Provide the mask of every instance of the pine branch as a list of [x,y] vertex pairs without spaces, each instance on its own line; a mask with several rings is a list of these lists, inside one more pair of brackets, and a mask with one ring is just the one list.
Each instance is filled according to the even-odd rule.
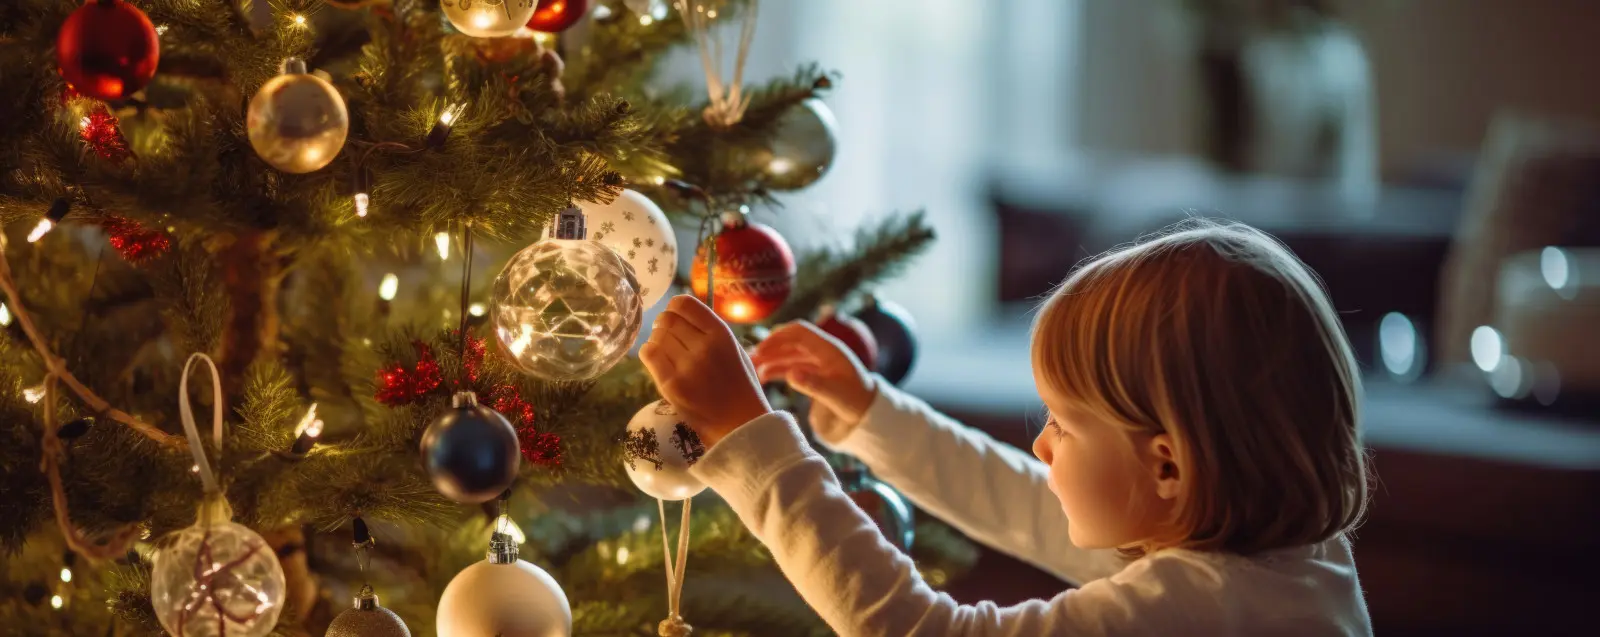
[[864,227],[858,231],[852,251],[836,247],[822,247],[801,257],[795,287],[786,303],[769,321],[774,324],[810,317],[822,305],[839,302],[858,290],[898,274],[912,258],[931,245],[935,237],[934,230],[926,224],[924,212],[919,211],[908,214],[888,216],[875,227]]

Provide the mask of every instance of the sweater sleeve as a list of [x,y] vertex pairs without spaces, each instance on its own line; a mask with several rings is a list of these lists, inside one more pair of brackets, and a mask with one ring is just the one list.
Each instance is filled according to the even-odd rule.
[[854,636],[959,635],[982,637],[1053,635],[1133,635],[1156,614],[1161,614],[1161,594],[1128,571],[1061,594],[1049,601],[1035,600],[1005,608],[989,602],[966,606],[926,585],[910,560],[884,540],[874,523],[847,498],[827,463],[807,445],[789,414],[775,412],[748,423],[718,442],[691,471],[721,495],[756,536],[771,550],[776,562],[801,595],[837,633]]
[[1112,550],[1082,550],[1071,543],[1067,530],[1068,520],[1047,485],[1048,468],[1028,454],[954,420],[880,379],[878,394],[859,426],[831,448],[858,457],[881,479],[894,486],[919,507],[949,523],[973,539],[1029,563],[1066,580],[1080,585],[1118,572],[1126,562]]

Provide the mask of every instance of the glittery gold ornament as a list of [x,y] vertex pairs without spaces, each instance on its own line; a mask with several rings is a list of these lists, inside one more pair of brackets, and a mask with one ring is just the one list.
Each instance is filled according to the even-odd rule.
[[326,637],[410,637],[411,633],[402,619],[392,611],[379,605],[378,598],[369,587],[364,587],[359,595],[355,597],[353,607],[344,611],[331,622],[326,633]]

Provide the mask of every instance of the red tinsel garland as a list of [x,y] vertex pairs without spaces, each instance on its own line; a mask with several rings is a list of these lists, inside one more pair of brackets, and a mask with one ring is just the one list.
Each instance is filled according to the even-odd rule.
[[80,122],[80,135],[97,156],[113,164],[119,164],[133,156],[127,145],[118,125],[118,120],[103,107],[98,107]]
[[111,216],[101,223],[109,235],[109,243],[128,262],[138,264],[166,253],[170,248],[170,239],[164,232],[149,230],[132,220],[116,216]]
[[397,406],[411,403],[439,387],[442,382],[441,368],[428,345],[420,341],[411,343],[417,352],[418,362],[410,370],[400,363],[379,370],[377,374],[377,390],[374,396],[379,402],[388,406]]

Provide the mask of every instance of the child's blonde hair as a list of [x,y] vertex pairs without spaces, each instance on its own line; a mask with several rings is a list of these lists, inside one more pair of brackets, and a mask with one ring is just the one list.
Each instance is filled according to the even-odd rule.
[[1268,235],[1243,224],[1190,219],[1134,245],[1108,253],[1077,269],[1045,302],[1034,325],[1033,366],[1044,383],[1084,408],[1137,432],[1170,434],[1186,492],[1177,500],[1169,532],[1137,549],[1177,547],[1247,553],[1324,541],[1355,526],[1366,510],[1367,474],[1358,429],[1361,384],[1356,363],[1340,323],[1318,279],[1287,248]]

